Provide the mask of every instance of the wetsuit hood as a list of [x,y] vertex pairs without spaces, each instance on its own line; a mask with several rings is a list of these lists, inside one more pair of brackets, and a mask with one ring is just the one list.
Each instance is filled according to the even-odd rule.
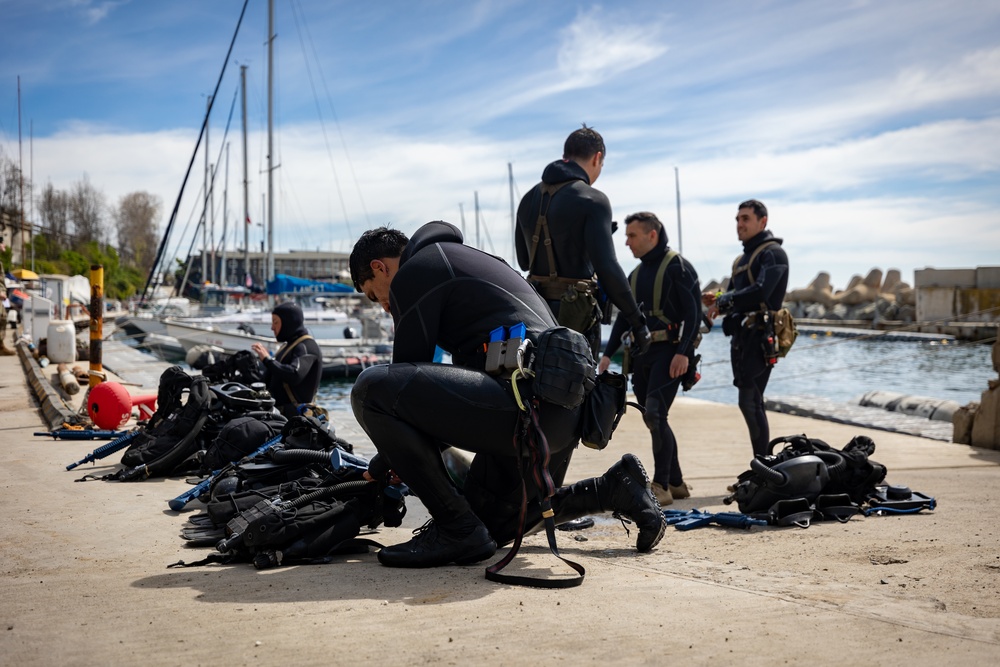
[[774,241],[780,245],[783,243],[783,239],[774,236],[770,230],[765,229],[755,236],[743,243],[744,253],[750,253],[759,246],[764,243],[770,241]]
[[461,232],[455,225],[442,221],[434,221],[423,224],[411,237],[400,256],[400,266],[421,249],[427,246],[442,242],[462,244],[464,240]]
[[303,335],[309,334],[304,325],[304,316],[302,310],[297,304],[287,302],[278,305],[272,310],[272,314],[277,315],[281,321],[281,327],[276,337],[279,342],[288,342],[293,341]]
[[549,164],[543,172],[542,178],[542,182],[549,184],[555,184],[573,180],[580,180],[589,185],[590,180],[587,174],[581,166],[572,160],[558,160]]

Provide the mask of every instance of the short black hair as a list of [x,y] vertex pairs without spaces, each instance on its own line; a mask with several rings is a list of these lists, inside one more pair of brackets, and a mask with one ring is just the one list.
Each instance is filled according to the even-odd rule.
[[410,240],[402,231],[383,227],[365,231],[355,244],[349,259],[351,278],[356,291],[362,292],[361,284],[373,278],[374,274],[371,268],[371,261],[387,258],[400,257],[404,248]]
[[654,213],[646,211],[642,211],[628,215],[625,219],[626,226],[634,222],[641,224],[646,231],[656,230],[660,234],[664,234],[663,224]]
[[583,124],[581,129],[576,130],[569,135],[564,144],[563,158],[568,160],[576,158],[581,159],[589,159],[599,151],[602,155],[602,161],[606,154],[606,150],[603,138],[597,131]]
[[766,206],[758,200],[754,199],[750,199],[739,204],[738,209],[749,208],[753,210],[757,218],[760,219],[768,216],[768,212]]

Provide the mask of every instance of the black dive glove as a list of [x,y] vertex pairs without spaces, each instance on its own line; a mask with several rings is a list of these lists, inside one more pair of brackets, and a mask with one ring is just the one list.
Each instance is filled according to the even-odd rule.
[[387,458],[377,452],[369,461],[368,472],[374,480],[378,481],[383,483],[391,468],[391,464],[389,463]]
[[733,292],[727,292],[718,296],[715,303],[719,313],[724,315],[730,312],[733,308]]
[[646,323],[645,317],[640,310],[636,312],[637,313],[628,319],[631,327],[632,339],[630,347],[630,353],[634,356],[638,356],[643,354],[648,351],[651,344],[651,335]]

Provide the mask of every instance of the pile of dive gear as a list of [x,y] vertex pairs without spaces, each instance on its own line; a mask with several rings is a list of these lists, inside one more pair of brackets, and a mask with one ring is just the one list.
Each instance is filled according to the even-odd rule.
[[255,360],[235,355],[192,375],[175,365],[160,375],[156,411],[146,420],[67,468],[102,459],[125,448],[120,469],[102,476],[87,475],[77,481],[97,479],[132,483],[155,477],[195,475],[192,488],[169,502],[170,509],[180,511],[196,500],[204,510],[189,517],[180,534],[188,547],[213,547],[215,552],[196,563],[177,562],[170,567],[200,565],[212,562],[253,564],[259,569],[283,565],[325,562],[339,554],[364,552],[378,544],[358,536],[381,525],[399,526],[405,513],[406,485],[364,480],[369,461],[355,454],[352,444],[337,437],[323,410],[311,405],[299,406],[300,415],[287,419],[274,410],[275,401],[262,382]]
[[[834,520],[844,523],[857,514],[903,514],[935,509],[935,499],[913,491],[904,486],[894,486],[883,483],[888,472],[885,466],[869,458],[875,452],[875,442],[865,436],[856,436],[840,450],[819,439],[809,438],[803,434],[776,438],[769,443],[769,455],[756,457],[751,461],[750,469],[739,475],[736,484],[730,487],[732,494],[724,499],[725,505],[736,503],[740,512],[753,521],[742,523],[721,513],[714,521],[701,517],[667,515],[677,527],[686,520],[685,527],[696,527],[710,523],[748,528],[752,525],[767,525],[808,527],[813,520]],[[784,447],[775,453],[775,446],[783,443]]]

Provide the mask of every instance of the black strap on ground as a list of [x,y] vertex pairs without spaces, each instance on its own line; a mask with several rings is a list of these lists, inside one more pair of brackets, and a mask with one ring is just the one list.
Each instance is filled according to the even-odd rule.
[[576,587],[583,583],[585,570],[583,566],[562,556],[559,551],[556,542],[554,513],[551,506],[551,499],[555,491],[554,484],[548,470],[549,450],[546,439],[539,422],[537,406],[537,398],[527,404],[527,409],[521,416],[519,432],[514,436],[514,448],[520,458],[521,444],[526,445],[531,453],[532,469],[537,486],[544,494],[541,504],[544,524],[551,553],[577,572],[578,576],[566,579],[549,579],[500,573],[516,556],[522,543],[527,505],[527,490],[522,470],[522,500],[520,509],[517,535],[513,544],[507,554],[498,562],[486,568],[485,578],[498,583],[551,589]]

